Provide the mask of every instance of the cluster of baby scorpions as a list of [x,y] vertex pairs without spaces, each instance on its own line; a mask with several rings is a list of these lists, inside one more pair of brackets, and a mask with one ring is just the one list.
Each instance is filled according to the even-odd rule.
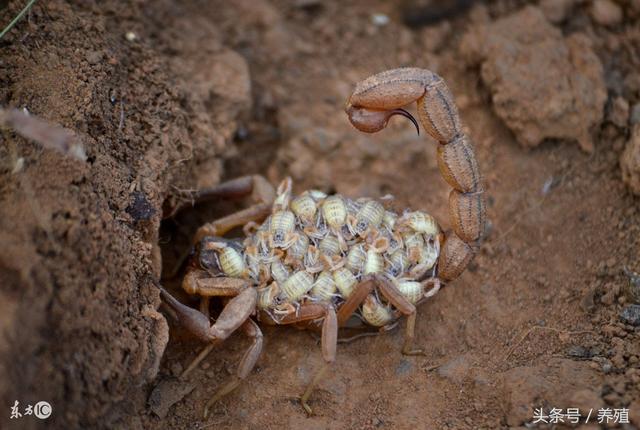
[[[195,237],[196,252],[181,285],[187,293],[201,297],[200,311],[183,305],[161,287],[161,296],[185,327],[208,344],[184,372],[184,377],[218,344],[240,328],[253,340],[231,380],[220,388],[205,407],[205,418],[211,405],[237,387],[255,365],[262,348],[262,333],[252,317],[264,324],[295,325],[320,329],[322,354],[325,364],[318,370],[300,400],[305,410],[312,413],[307,402],[314,388],[335,360],[338,330],[355,317],[367,325],[389,329],[403,315],[407,316],[403,353],[411,355],[423,352],[413,348],[417,304],[436,293],[442,284],[459,277],[473,257],[484,230],[485,210],[481,178],[471,142],[463,132],[453,98],[443,79],[431,71],[415,68],[400,68],[376,74],[358,83],[345,108],[350,121],[358,130],[370,133],[382,130],[393,115],[406,116],[418,127],[418,122],[402,107],[417,101],[419,122],[438,143],[438,164],[443,177],[452,188],[449,199],[452,231],[443,232],[435,219],[424,212],[407,210],[399,215],[387,208],[388,199],[359,198],[354,200],[340,195],[329,195],[317,190],[309,190],[296,197],[291,194],[291,179],[285,179],[275,191],[262,176],[243,177],[204,191],[197,197],[222,199],[251,194],[257,201],[256,205],[200,227]],[[209,317],[209,299],[220,296],[226,304],[213,325]],[[227,239],[222,236],[241,225],[245,234],[245,239]]]

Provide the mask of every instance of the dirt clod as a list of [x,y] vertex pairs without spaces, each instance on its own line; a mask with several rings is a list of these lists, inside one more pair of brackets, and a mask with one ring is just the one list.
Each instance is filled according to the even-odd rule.
[[521,144],[529,147],[539,145],[543,140],[551,138],[577,140],[583,150],[593,151],[592,129],[602,121],[606,90],[603,78],[603,68],[586,35],[575,33],[565,38],[560,31],[549,23],[539,8],[530,6],[487,25],[481,25],[470,30],[462,40],[461,49],[469,62],[481,65],[481,74],[484,82],[491,90],[494,110],[514,133]]
[[614,26],[621,23],[623,16],[623,12],[620,6],[613,1],[609,0],[595,0],[592,5],[591,10],[591,14],[592,18],[596,23],[607,26]]
[[194,382],[188,383],[176,378],[168,378],[160,381],[153,390],[148,400],[150,410],[160,418],[165,418],[170,409],[173,405],[181,400],[194,389],[198,385]]

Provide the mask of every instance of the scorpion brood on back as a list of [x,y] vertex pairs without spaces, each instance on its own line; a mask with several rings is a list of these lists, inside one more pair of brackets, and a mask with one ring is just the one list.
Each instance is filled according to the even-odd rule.
[[[261,202],[251,207],[201,227],[196,235],[197,252],[183,281],[184,291],[203,297],[200,311],[184,306],[162,288],[161,295],[185,327],[209,344],[186,370],[186,375],[207,355],[214,345],[241,327],[254,341],[241,361],[233,379],[218,391],[205,407],[205,416],[210,405],[239,385],[255,365],[262,347],[262,334],[251,316],[264,323],[280,325],[295,324],[320,328],[324,366],[318,371],[301,398],[304,408],[311,413],[307,401],[314,387],[335,358],[338,331],[354,314],[370,326],[391,327],[402,314],[407,316],[403,354],[418,354],[422,352],[413,348],[416,304],[437,292],[443,282],[453,280],[462,273],[473,256],[484,229],[485,213],[482,184],[474,152],[469,139],[462,131],[459,117],[450,92],[442,79],[427,69],[406,68],[391,70],[372,76],[358,84],[345,109],[352,124],[359,130],[372,133],[383,129],[392,115],[406,116],[418,127],[417,121],[401,107],[416,101],[420,123],[438,143],[438,164],[444,178],[453,188],[449,197],[452,231],[443,233],[433,217],[421,211],[408,211],[398,214],[385,208],[386,201],[367,198],[352,199],[339,195],[328,195],[316,190],[307,191],[296,197],[292,196],[290,179],[283,181],[276,193],[261,176],[240,178],[202,192],[199,197],[214,198],[252,194]],[[229,299],[214,324],[209,323],[208,306],[211,296]],[[244,226],[245,240],[224,239],[223,235],[237,226]]]
[[[258,320],[281,325],[287,316],[298,315],[300,307],[309,304],[324,304],[338,308],[351,297],[357,284],[368,276],[378,275],[390,281],[407,300],[415,304],[422,296],[426,283],[434,283],[434,292],[440,284],[434,276],[434,269],[439,253],[441,237],[439,226],[433,217],[421,212],[405,212],[402,216],[387,210],[381,202],[373,199],[354,200],[338,195],[328,196],[317,190],[308,191],[291,201],[291,182],[288,178],[282,183],[271,214],[260,226],[251,226],[255,231],[246,230],[247,236],[242,242],[220,241],[216,237],[206,236],[199,245],[199,268],[193,268],[185,279],[184,289],[193,294],[201,294],[199,279],[221,276],[245,279],[257,288]],[[393,321],[394,311],[373,290],[360,314],[369,325],[383,326]]]

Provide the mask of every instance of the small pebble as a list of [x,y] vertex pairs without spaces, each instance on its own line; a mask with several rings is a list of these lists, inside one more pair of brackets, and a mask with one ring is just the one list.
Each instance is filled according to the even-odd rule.
[[606,26],[614,26],[621,23],[623,16],[623,12],[619,5],[610,0],[594,0],[591,10],[591,16],[596,23]]
[[372,23],[377,26],[385,26],[389,23],[390,19],[389,18],[386,14],[378,13],[373,13],[371,17]]
[[631,304],[626,306],[620,313],[620,319],[626,323],[630,324],[634,326],[640,326],[640,305],[635,304]]
[[580,358],[590,358],[594,356],[593,352],[589,349],[579,345],[575,345],[570,347],[567,351],[567,355],[571,357]]

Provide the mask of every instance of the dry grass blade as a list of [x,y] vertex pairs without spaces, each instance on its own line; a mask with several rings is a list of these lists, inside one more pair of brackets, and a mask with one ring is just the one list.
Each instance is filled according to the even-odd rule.
[[52,149],[82,161],[86,161],[86,156],[84,148],[75,134],[70,130],[36,117],[34,117],[16,109],[0,109],[0,127],[12,128],[23,137],[34,141],[46,148]]
[[564,330],[552,327],[534,325],[529,328],[522,336],[508,351],[503,360],[504,361],[508,360],[509,358],[515,351],[534,330],[542,330],[551,331],[557,333],[561,335],[570,336],[591,334],[595,334],[595,332],[588,330],[584,330],[574,331]]
[[29,10],[33,5],[36,1],[37,0],[30,0],[17,16],[4,28],[0,34],[0,39],[2,39],[15,25]]

